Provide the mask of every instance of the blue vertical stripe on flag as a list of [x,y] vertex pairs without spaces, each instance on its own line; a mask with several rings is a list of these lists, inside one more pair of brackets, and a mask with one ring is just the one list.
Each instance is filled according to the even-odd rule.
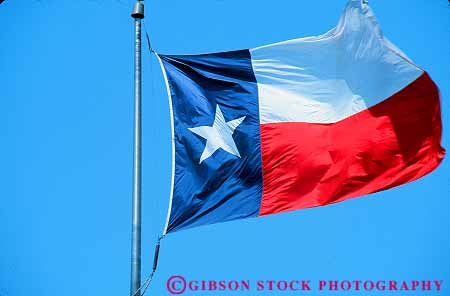
[[[262,192],[262,168],[261,159],[258,93],[255,76],[252,69],[251,58],[248,50],[199,55],[187,55],[179,56],[159,55],[164,66],[172,100],[174,123],[175,166],[173,193],[169,219],[166,233],[201,225],[257,216],[259,211]],[[200,163],[200,158],[208,141],[189,129],[202,126],[213,126],[218,105],[226,122],[245,117],[233,132],[232,137],[239,154],[238,156],[219,148]]]

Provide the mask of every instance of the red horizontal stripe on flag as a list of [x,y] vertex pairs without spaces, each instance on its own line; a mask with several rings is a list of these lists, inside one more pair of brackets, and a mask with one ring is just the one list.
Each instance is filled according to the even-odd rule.
[[304,208],[319,206],[337,202],[386,189],[417,179],[435,169],[443,158],[446,151],[440,146],[442,127],[440,113],[439,91],[433,82],[426,73],[397,94],[370,108],[338,122],[329,124],[289,122],[261,124],[261,140],[263,167],[263,194],[260,211],[260,215],[265,215]]

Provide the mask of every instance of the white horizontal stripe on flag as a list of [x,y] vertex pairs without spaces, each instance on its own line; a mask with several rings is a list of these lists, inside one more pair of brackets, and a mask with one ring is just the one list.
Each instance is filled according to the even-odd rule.
[[404,54],[385,39],[370,8],[359,0],[349,2],[336,28],[321,36],[296,39],[251,49],[252,66],[257,80],[261,123],[290,122],[333,123],[366,109],[390,97],[408,85],[420,76],[424,72],[412,63]]

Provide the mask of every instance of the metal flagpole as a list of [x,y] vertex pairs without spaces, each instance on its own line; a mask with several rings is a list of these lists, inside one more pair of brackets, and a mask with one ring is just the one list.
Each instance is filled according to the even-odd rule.
[[135,4],[131,15],[135,21],[135,57],[134,96],[134,157],[133,184],[132,211],[132,241],[131,264],[131,296],[140,296],[141,292],[139,291],[141,283],[141,21],[144,17],[144,2],[139,0]]

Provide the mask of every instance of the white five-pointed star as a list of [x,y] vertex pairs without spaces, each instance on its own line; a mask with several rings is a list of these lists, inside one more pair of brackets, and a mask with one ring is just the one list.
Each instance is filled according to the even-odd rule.
[[213,126],[203,126],[187,128],[192,132],[207,140],[205,147],[199,161],[200,164],[206,159],[211,156],[214,152],[220,148],[226,151],[235,156],[240,157],[240,155],[235,143],[232,137],[235,129],[242,123],[246,116],[226,122],[218,104],[217,104],[216,111]]

